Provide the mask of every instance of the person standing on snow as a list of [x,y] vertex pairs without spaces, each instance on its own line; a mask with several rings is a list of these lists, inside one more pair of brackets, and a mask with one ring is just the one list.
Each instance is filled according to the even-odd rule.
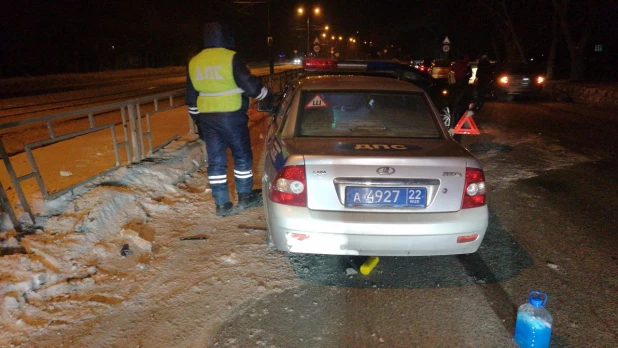
[[[468,105],[471,100],[467,94],[469,89],[468,86],[469,80],[472,75],[472,70],[469,64],[469,56],[465,55],[460,59],[455,61],[452,68],[454,75],[456,81],[452,88],[452,115],[451,126],[455,127],[467,109]],[[457,141],[461,142],[461,135],[457,134],[453,136]]]
[[477,83],[477,102],[475,107],[475,111],[480,110],[483,105],[485,101],[485,96],[488,91],[492,78],[492,71],[491,64],[487,56],[488,55],[483,55],[479,61],[478,66],[476,73]]
[[[233,215],[243,210],[262,205],[261,190],[253,190],[253,157],[248,126],[249,119],[247,113],[251,97],[261,100],[270,95],[269,90],[263,86],[259,79],[251,74],[242,58],[233,49],[235,45],[231,28],[220,22],[206,23],[204,30],[204,49],[190,60],[187,71],[186,102],[190,115],[197,125],[199,137],[205,142],[208,156],[207,176],[216,206],[216,215],[222,217]],[[234,163],[234,177],[239,206],[235,207],[230,201],[227,181],[227,148],[230,148]]]

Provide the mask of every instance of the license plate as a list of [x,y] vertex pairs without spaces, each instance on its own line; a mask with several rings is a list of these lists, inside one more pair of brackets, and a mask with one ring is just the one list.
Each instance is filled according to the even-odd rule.
[[401,188],[347,187],[346,194],[345,205],[350,207],[355,206],[410,207],[426,207],[426,188]]

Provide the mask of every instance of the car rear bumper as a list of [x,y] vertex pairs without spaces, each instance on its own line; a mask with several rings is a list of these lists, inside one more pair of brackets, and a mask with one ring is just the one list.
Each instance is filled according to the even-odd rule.
[[[296,253],[330,254],[335,255],[396,256],[420,256],[466,254],[476,252],[483,240],[488,223],[488,211],[487,206],[448,213],[373,213],[314,211],[307,208],[283,205],[274,203],[267,199],[265,206],[270,237],[276,249]],[[476,240],[465,243],[457,243],[457,237],[478,234]]]
[[542,90],[542,86],[502,86],[496,89],[503,94],[514,95],[536,95],[541,94]]

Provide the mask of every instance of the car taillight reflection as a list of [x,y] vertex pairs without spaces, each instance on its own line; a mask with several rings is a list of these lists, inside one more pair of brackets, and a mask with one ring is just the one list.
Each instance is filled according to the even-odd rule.
[[307,206],[306,180],[305,167],[301,165],[302,166],[288,166],[280,169],[271,183],[270,188],[269,199],[274,202],[282,204],[297,206]]
[[467,168],[466,172],[463,196],[462,205],[462,209],[474,208],[482,206],[486,204],[486,188],[484,178],[484,173],[481,169],[475,168]]

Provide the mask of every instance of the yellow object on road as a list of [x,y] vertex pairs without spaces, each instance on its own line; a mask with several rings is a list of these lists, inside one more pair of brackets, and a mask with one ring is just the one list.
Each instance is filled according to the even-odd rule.
[[379,261],[379,257],[370,257],[361,265],[360,270],[360,272],[364,275],[368,275],[374,268],[378,263]]

